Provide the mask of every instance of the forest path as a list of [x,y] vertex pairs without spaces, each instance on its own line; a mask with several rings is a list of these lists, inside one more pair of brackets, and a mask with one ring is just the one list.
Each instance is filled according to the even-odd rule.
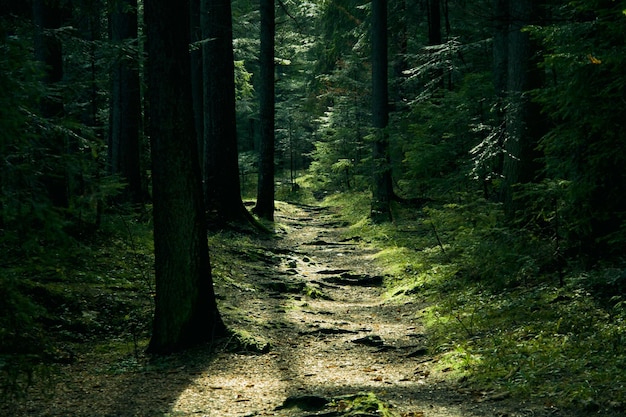
[[[276,220],[283,228],[282,238],[265,248],[273,255],[274,269],[270,274],[252,277],[261,289],[238,299],[237,308],[244,311],[243,325],[250,330],[250,323],[258,323],[253,332],[270,341],[272,350],[265,354],[222,354],[180,394],[172,409],[174,415],[199,415],[229,417],[258,416],[347,416],[341,406],[322,406],[325,400],[363,392],[373,392],[399,415],[408,417],[501,416],[538,415],[503,410],[504,403],[489,402],[489,395],[471,397],[451,388],[432,374],[429,366],[436,360],[425,349],[425,334],[420,319],[420,305],[412,303],[387,303],[382,300],[381,275],[372,258],[376,251],[354,240],[342,240],[342,233],[345,227],[328,208],[282,204],[278,206]],[[372,412],[348,415],[368,416],[380,415]],[[236,328],[242,321],[228,324]]]
[[[0,415],[14,416],[165,417],[199,416],[216,417],[276,416],[281,417],[343,416],[362,417],[382,415],[371,411],[346,410],[347,401],[339,401],[339,405],[323,404],[328,400],[370,391],[402,417],[511,417],[552,415],[548,409],[528,407],[489,393],[464,393],[439,378],[431,368],[438,360],[425,349],[426,336],[421,320],[423,306],[416,303],[392,303],[382,299],[381,275],[372,257],[377,251],[358,241],[341,239],[346,227],[330,209],[279,203],[277,213],[278,239],[252,240],[251,249],[242,250],[229,244],[225,246],[232,256],[216,263],[216,275],[220,268],[232,268],[225,275],[239,279],[216,279],[216,287],[222,313],[229,327],[257,341],[261,352],[244,351],[232,340],[214,355],[204,347],[157,360],[142,360],[140,352],[120,354],[120,348],[129,343],[112,341],[95,350],[82,353],[75,362],[64,366],[52,389],[38,386],[31,390],[29,396],[16,404],[0,407]],[[269,351],[263,349],[264,341],[269,341]]]

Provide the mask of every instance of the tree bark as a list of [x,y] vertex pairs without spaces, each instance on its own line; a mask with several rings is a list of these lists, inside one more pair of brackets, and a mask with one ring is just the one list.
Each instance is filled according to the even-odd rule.
[[253,211],[262,218],[273,221],[275,204],[274,200],[275,196],[274,171],[275,134],[274,130],[275,122],[274,60],[275,14],[275,7],[274,0],[261,0],[261,40],[260,63],[260,115],[261,133],[259,156],[259,167],[257,201]]
[[541,74],[537,66],[535,55],[538,47],[532,42],[528,33],[523,31],[524,27],[535,22],[540,19],[540,5],[534,0],[517,0],[510,2],[510,16],[511,20],[508,42],[507,102],[505,122],[506,126],[506,133],[504,147],[503,174],[503,200],[507,214],[511,217],[516,210],[520,208],[514,197],[513,189],[515,185],[531,182],[536,179],[538,172],[536,145],[545,131],[545,124],[538,105],[530,100],[527,92],[541,86]]
[[372,144],[373,170],[372,199],[370,217],[375,222],[385,222],[391,220],[391,214],[390,203],[393,191],[392,187],[389,151],[389,141],[386,129],[389,121],[388,94],[387,15],[387,0],[372,0],[372,100],[373,104],[372,111],[372,120],[375,131],[375,137]]
[[236,121],[234,65],[231,0],[202,0],[201,22],[203,38],[204,122],[204,178],[205,196],[211,227],[221,228],[229,224],[248,225],[252,219],[243,204],[240,191]]
[[112,81],[110,115],[109,154],[109,165],[111,174],[119,174],[127,183],[123,199],[132,203],[141,203],[145,201],[145,195],[141,172],[141,154],[140,135],[141,103],[137,37],[138,33],[137,0],[119,0],[112,3],[114,8],[110,15],[111,39],[118,49],[112,68]]
[[225,328],[217,308],[210,269],[204,208],[192,104],[190,55],[189,0],[174,2],[167,0],[152,0],[145,3],[145,15],[148,59],[146,68],[148,91],[153,182],[156,295],[152,337],[148,349],[151,353],[168,353],[183,349],[197,343],[210,342],[225,334]]

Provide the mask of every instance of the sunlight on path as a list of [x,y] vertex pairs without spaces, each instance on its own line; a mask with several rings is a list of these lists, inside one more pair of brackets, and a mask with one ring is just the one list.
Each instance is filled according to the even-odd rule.
[[289,416],[313,416],[310,412],[277,409],[288,396],[311,394],[329,398],[365,391],[374,392],[380,398],[396,407],[396,411],[405,416],[455,417],[460,416],[480,416],[460,406],[462,399],[452,400],[448,392],[444,397],[439,382],[430,377],[428,359],[411,353],[422,348],[424,334],[419,319],[419,306],[411,304],[388,305],[381,302],[379,287],[357,287],[324,283],[330,271],[349,271],[358,274],[375,274],[372,260],[365,248],[337,243],[333,239],[339,239],[338,229],[322,211],[290,208],[289,216],[277,217],[288,232],[279,245],[291,252],[277,269],[277,276],[292,276],[320,289],[324,296],[313,298],[296,295],[276,300],[259,293],[247,294],[250,299],[241,300],[240,307],[249,309],[249,317],[258,322],[268,324],[282,323],[281,327],[266,325],[264,337],[271,341],[271,353],[263,355],[222,354],[181,393],[172,408],[172,416],[198,415],[203,416],[238,417],[262,415]]

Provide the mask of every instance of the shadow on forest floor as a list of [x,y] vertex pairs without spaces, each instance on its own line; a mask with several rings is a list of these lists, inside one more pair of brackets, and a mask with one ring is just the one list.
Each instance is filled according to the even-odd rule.
[[413,302],[382,302],[380,285],[384,278],[371,260],[376,251],[355,240],[343,240],[341,231],[346,225],[335,218],[330,210],[317,207],[279,204],[277,239],[258,240],[250,237],[217,236],[212,254],[221,311],[234,335],[220,346],[196,348],[181,354],[150,360],[127,353],[120,355],[120,343],[110,342],[111,354],[105,346],[81,355],[75,363],[61,367],[54,389],[36,385],[27,398],[0,408],[8,416],[202,416],[237,417],[262,415],[287,416],[369,416],[378,415],[447,417],[458,416],[530,416],[567,415],[549,406],[516,403],[504,393],[468,391],[446,381],[445,370],[436,370],[433,366],[439,358],[428,350],[421,318],[423,306]]

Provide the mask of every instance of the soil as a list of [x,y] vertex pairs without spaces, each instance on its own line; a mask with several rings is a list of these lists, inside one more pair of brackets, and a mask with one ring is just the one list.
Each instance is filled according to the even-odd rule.
[[[19,416],[198,416],[233,417],[256,416],[340,416],[350,412],[342,399],[363,392],[372,392],[397,415],[408,417],[532,416],[571,415],[546,405],[526,403],[508,397],[506,393],[473,391],[461,383],[449,382],[443,373],[433,370],[438,358],[429,352],[426,333],[420,318],[424,307],[419,301],[398,303],[383,300],[381,282],[384,278],[372,258],[376,251],[356,239],[342,239],[345,226],[327,208],[280,204],[277,213],[277,224],[281,225],[278,239],[261,241],[263,257],[257,260],[259,266],[245,273],[245,282],[217,287],[224,317],[230,327],[249,335],[249,343],[236,342],[234,338],[217,347],[203,347],[170,357],[149,361],[130,355],[123,362],[115,355],[116,364],[106,363],[102,352],[82,353],[73,363],[64,365],[53,386],[35,386],[26,397],[8,406],[0,406],[0,414]],[[351,416],[373,416],[381,414],[365,411],[358,413],[353,410]]]

